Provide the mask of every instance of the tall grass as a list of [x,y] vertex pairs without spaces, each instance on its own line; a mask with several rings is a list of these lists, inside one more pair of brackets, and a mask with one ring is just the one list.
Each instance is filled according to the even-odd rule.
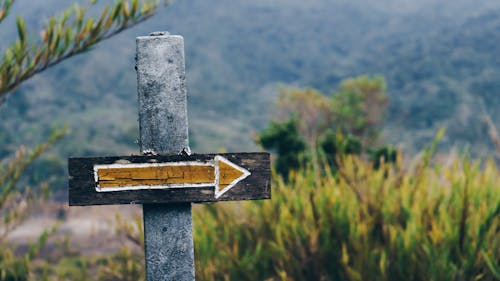
[[484,280],[500,280],[500,179],[498,170],[493,160],[482,162],[463,157],[455,159],[448,164],[431,164],[431,150],[409,165],[404,165],[400,162],[375,170],[370,163],[353,156],[339,158],[339,171],[337,175],[311,168],[294,173],[286,183],[278,178],[274,178],[272,200],[208,205],[195,208],[195,242],[196,272],[198,280]]

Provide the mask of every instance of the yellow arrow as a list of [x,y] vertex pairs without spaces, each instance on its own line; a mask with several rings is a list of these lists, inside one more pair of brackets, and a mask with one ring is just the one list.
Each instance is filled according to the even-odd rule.
[[158,189],[215,186],[215,198],[218,198],[230,189],[240,181],[252,174],[247,170],[233,163],[221,156],[216,156],[213,160],[206,162],[179,162],[157,163],[138,163],[122,164],[94,165],[94,175],[97,186],[95,191],[104,192],[148,189]]

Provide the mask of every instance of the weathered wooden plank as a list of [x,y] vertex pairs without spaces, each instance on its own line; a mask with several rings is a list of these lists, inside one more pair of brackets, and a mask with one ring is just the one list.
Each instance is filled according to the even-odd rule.
[[[139,204],[160,203],[201,202],[211,202],[237,200],[245,200],[266,199],[271,197],[269,153],[230,153],[228,154],[205,154],[183,155],[135,156],[113,157],[79,158],[72,158],[68,159],[69,181],[69,205]],[[100,192],[96,190],[97,185],[94,168],[97,165],[104,165],[121,164],[125,167],[129,164],[154,163],[180,163],[184,162],[204,164],[213,162],[216,156],[220,156],[247,170],[250,174],[218,198],[215,198],[214,186],[189,187],[189,183],[183,187],[179,187],[160,189],[147,189]],[[237,175],[228,164],[220,162],[218,167],[220,171],[219,186],[221,190],[231,183],[230,179]],[[155,172],[149,171],[145,175],[140,172],[137,180],[122,180],[127,183],[147,180],[142,178],[156,176]],[[122,176],[121,171],[117,170],[106,171],[103,175],[109,177]],[[141,182],[142,185],[155,184],[162,179],[150,179],[156,182],[147,183]],[[185,173],[189,168],[176,168]],[[195,182],[200,180],[195,175]],[[164,171],[158,174],[161,178]],[[165,183],[169,184],[169,177]],[[195,173],[198,168],[194,168]]]

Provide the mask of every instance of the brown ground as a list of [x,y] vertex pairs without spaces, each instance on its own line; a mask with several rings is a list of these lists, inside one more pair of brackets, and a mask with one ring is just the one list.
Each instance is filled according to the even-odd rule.
[[125,240],[119,238],[116,232],[116,215],[119,214],[125,220],[131,220],[136,216],[142,216],[142,206],[130,205],[102,206],[74,207],[70,207],[65,203],[46,202],[44,206],[36,209],[28,219],[11,233],[8,236],[9,241],[18,246],[20,252],[24,252],[27,248],[28,243],[35,242],[43,231],[55,225],[58,217],[63,219],[55,234],[50,239],[45,251],[48,251],[67,237],[69,237],[71,249],[77,253],[84,255],[93,255],[108,254],[113,252],[120,248],[123,244]]

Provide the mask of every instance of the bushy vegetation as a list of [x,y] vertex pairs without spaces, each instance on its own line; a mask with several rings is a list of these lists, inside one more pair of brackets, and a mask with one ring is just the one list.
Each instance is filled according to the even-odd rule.
[[431,159],[432,148],[410,163],[382,164],[378,170],[370,163],[352,155],[339,157],[339,174],[320,174],[312,167],[294,172],[287,183],[274,176],[272,200],[252,202],[209,205],[195,209],[195,249],[197,276],[198,280],[498,280],[500,276],[500,175],[494,160],[474,161],[467,157],[459,157],[441,164]]
[[275,165],[277,173],[287,179],[289,172],[305,166],[320,155],[325,158],[333,173],[337,170],[337,156],[346,154],[367,155],[372,159],[375,167],[379,166],[381,157],[388,161],[396,162],[397,152],[390,146],[380,144],[381,129],[389,102],[385,80],[380,76],[360,76],[342,81],[339,90],[329,97],[314,89],[286,89],[281,92],[277,104],[276,121],[271,121],[268,127],[255,136],[256,141],[265,149],[276,153]]
[[[500,276],[500,174],[494,160],[478,161],[466,156],[433,157],[435,144],[411,161],[400,157],[396,163],[381,163],[379,168],[375,169],[372,162],[355,155],[338,156],[338,173],[316,169],[312,166],[295,171],[286,182],[280,177],[274,175],[272,200],[233,202],[194,206],[195,263],[197,280],[428,280],[498,280]],[[141,216],[134,221],[128,221],[118,218],[119,229],[118,236],[132,242],[113,255],[95,258],[67,256],[56,263],[44,266],[46,276],[55,280],[144,280],[143,237]]]
[[48,191],[48,185],[44,183],[38,186],[19,188],[18,182],[23,174],[33,161],[46,151],[53,143],[57,141],[63,136],[65,131],[60,131],[55,131],[47,142],[39,145],[30,151],[24,147],[20,147],[15,155],[8,161],[0,161],[0,214],[2,218],[0,221],[0,280],[27,280],[31,271],[31,264],[45,244],[49,235],[55,231],[55,226],[51,227],[48,225],[46,230],[40,234],[37,241],[28,245],[29,249],[24,255],[15,254],[16,248],[9,244],[8,235],[20,225],[27,218],[34,207],[47,199]]

